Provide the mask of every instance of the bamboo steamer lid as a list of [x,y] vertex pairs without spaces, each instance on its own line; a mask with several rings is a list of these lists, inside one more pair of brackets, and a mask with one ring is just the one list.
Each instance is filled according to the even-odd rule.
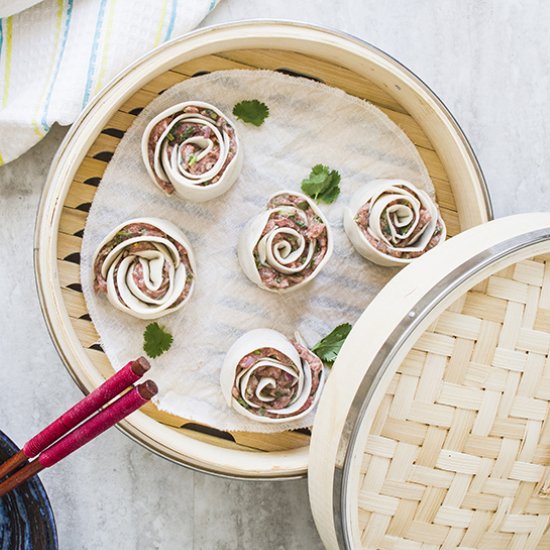
[[547,420],[550,386],[550,213],[518,215],[493,221],[460,234],[405,268],[382,290],[357,321],[340,354],[326,385],[317,413],[310,450],[309,481],[310,498],[316,524],[327,548],[550,548],[548,525],[550,516],[550,431]]

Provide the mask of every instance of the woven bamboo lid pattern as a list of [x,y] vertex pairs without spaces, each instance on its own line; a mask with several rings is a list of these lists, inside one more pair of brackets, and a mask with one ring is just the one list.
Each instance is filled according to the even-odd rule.
[[[550,506],[547,472],[550,461],[550,431],[547,420],[550,397],[550,255],[532,256],[550,250],[550,214],[507,218],[472,230],[450,241],[428,260],[406,270],[390,283],[363,316],[359,336],[343,348],[345,365],[337,364],[324,397],[313,435],[310,488],[317,523],[328,547],[399,548],[550,548],[549,522]],[[330,490],[335,524],[327,528],[327,510],[317,500],[330,493],[319,491],[320,476],[328,471],[316,459],[325,437],[331,450],[338,445],[338,420],[326,426],[330,399],[351,403],[348,397],[335,390],[362,346],[369,346],[369,331],[383,301],[391,312],[390,293],[408,312],[409,326],[401,328],[401,340],[390,334],[394,354],[369,382],[371,387],[361,412],[354,417],[353,404],[348,409],[355,421],[347,448],[341,444],[335,457],[336,470]],[[430,286],[420,279],[432,273],[432,285],[451,280],[453,285],[429,290],[434,310],[430,313],[423,291]],[[385,329],[372,336],[372,345],[384,350]],[[370,364],[355,364],[367,379]],[[418,297],[426,307],[422,312],[414,304]],[[462,263],[462,281],[454,268]],[[402,335],[420,325],[409,338]],[[376,357],[370,367],[377,367]]]

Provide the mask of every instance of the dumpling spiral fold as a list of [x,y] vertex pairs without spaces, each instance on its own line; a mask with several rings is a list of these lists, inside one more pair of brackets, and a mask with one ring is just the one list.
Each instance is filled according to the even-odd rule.
[[93,260],[94,288],[97,293],[105,293],[110,303],[119,310],[141,319],[155,319],[176,311],[185,305],[193,291],[196,273],[194,257],[191,247],[184,234],[174,225],[167,221],[154,218],[142,218],[130,220],[116,227],[102,242],[96,252]]
[[373,180],[356,191],[344,213],[344,229],[354,247],[364,257],[382,266],[402,266],[417,258],[444,241],[446,236],[446,226],[435,203],[426,192],[403,180]]
[[325,380],[325,371],[321,360],[300,341],[287,339],[283,334],[271,329],[255,329],[246,333],[235,342],[226,354],[221,373],[221,385],[223,394],[228,404],[241,414],[256,421],[266,423],[283,423],[301,418],[313,410],[319,399]]
[[333,241],[330,227],[322,212],[307,196],[297,192],[282,191],[273,195],[268,201],[266,210],[251,219],[242,232],[239,240],[238,255],[242,270],[250,280],[261,288],[274,292],[284,292],[297,289],[315,278],[329,259],[333,249]]
[[155,184],[168,194],[175,193],[193,202],[203,202],[219,196],[227,191],[236,181],[242,166],[242,150],[234,126],[222,112],[212,105],[198,101],[189,101],[171,107],[153,118],[146,128],[142,138],[142,155],[147,171]]

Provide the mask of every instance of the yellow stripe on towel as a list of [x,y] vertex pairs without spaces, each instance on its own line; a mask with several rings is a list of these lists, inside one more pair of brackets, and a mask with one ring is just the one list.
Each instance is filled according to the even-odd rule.
[[7,17],[6,20],[6,33],[5,38],[6,48],[4,80],[4,85],[2,101],[2,106],[6,107],[9,95],[11,65],[12,51],[13,17]]
[[108,13],[107,15],[105,32],[102,47],[102,55],[100,63],[100,67],[96,83],[94,90],[94,94],[98,92],[102,88],[104,80],[107,64],[107,59],[110,53],[110,41],[112,33],[115,9],[116,7],[116,0],[111,0],[108,5]]
[[155,47],[159,45],[161,41],[162,36],[162,32],[164,28],[165,24],[165,20],[168,12],[167,8],[168,0],[163,0],[163,2],[160,14],[159,26],[154,40],[153,45]]

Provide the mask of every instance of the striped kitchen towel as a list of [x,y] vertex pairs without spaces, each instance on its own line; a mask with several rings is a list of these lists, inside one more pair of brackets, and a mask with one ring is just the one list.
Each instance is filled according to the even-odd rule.
[[163,42],[193,29],[215,6],[218,0],[46,0],[18,14],[0,19],[0,165],[16,158],[45,136],[54,121],[64,125],[72,123],[86,104],[112,77],[137,58]]

